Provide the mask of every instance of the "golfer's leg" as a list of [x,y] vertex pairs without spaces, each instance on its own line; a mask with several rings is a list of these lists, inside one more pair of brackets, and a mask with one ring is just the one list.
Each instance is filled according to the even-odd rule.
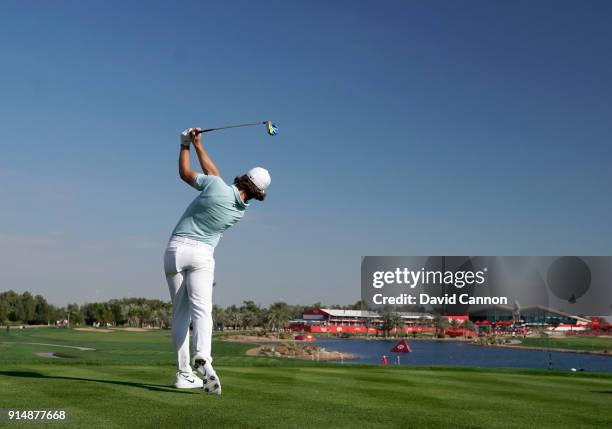
[[186,277],[187,283],[187,289],[191,306],[191,316],[193,324],[193,338],[195,354],[212,363],[211,351],[212,331],[212,294],[214,274],[214,260],[211,255],[210,260],[196,269],[189,272]]
[[191,373],[189,346],[189,329],[191,308],[185,282],[184,275],[180,273],[173,276],[167,276],[169,286],[171,290],[176,288],[176,292],[172,298],[173,310],[172,333],[173,343],[174,349],[177,354],[177,369],[182,372]]
[[174,349],[177,354],[177,367],[179,371],[191,373],[189,347],[189,327],[191,310],[184,273],[179,271],[177,260],[176,262],[177,252],[167,251],[164,257],[164,265],[166,277],[173,307],[172,335]]

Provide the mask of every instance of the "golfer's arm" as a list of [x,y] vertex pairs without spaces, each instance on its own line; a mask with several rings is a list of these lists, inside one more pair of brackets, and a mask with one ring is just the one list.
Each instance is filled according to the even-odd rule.
[[220,176],[220,173],[214,163],[210,158],[205,150],[201,144],[194,144],[194,146],[200,165],[203,170],[205,174],[215,176]]
[[179,155],[179,174],[182,180],[194,188],[195,180],[199,173],[191,169],[190,160],[190,154],[189,147],[181,147]]

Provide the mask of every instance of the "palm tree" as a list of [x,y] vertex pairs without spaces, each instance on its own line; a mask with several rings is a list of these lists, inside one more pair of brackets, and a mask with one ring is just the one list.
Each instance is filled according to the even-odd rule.
[[167,328],[170,324],[170,312],[166,305],[161,305],[155,312],[155,317],[158,322],[161,329],[163,329]]
[[227,315],[224,309],[218,305],[214,304],[212,310],[212,315],[214,323],[214,327],[218,329],[226,324]]
[[138,305],[136,304],[130,304],[128,310],[127,314],[128,318],[128,325],[132,327],[139,327],[140,325],[140,309]]
[[69,324],[71,323],[74,325],[78,325],[82,322],[83,318],[82,314],[79,309],[78,305],[75,303],[73,304],[68,304],[67,306],[67,310],[66,310],[68,318]]
[[233,305],[226,310],[228,323],[233,326],[233,329],[236,330],[242,323],[242,315],[236,307],[236,306]]
[[152,314],[151,306],[145,303],[144,303],[140,305],[140,314],[141,316],[140,323],[139,327],[142,328],[144,323],[145,323],[149,324]]
[[437,315],[435,321],[436,319],[436,336],[439,338],[444,338],[445,336],[445,332],[449,327],[450,325],[447,317],[443,315]]
[[385,333],[385,337],[387,336],[389,331],[393,329],[398,327],[402,321],[402,320],[398,313],[390,311],[386,311],[382,313],[383,325],[383,329]]
[[253,312],[249,310],[245,310],[241,311],[242,318],[242,322],[245,328],[248,329],[255,326],[256,325],[258,320],[258,316]]
[[371,318],[364,318],[363,323],[362,323],[366,330],[366,338],[368,338],[369,334],[369,330],[372,325],[372,321]]
[[283,302],[278,302],[271,305],[267,313],[266,317],[266,321],[268,325],[272,330],[276,330],[279,332],[282,327],[286,326],[291,317],[291,310],[287,304]]

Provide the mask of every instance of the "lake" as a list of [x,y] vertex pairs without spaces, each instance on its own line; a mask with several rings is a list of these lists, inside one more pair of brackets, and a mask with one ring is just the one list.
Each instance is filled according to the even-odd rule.
[[[449,341],[418,340],[414,341],[408,340],[412,353],[400,354],[400,365],[418,365],[422,366],[439,365],[449,365],[475,367],[494,367],[547,369],[549,365],[549,354],[553,369],[568,370],[572,368],[581,369],[587,371],[612,372],[612,357],[577,353],[555,352],[477,346],[462,342]],[[397,340],[328,339],[317,339],[316,343],[330,351],[348,352],[358,356],[359,360],[349,362],[356,363],[373,363],[378,364],[382,355],[387,355],[390,364],[395,363],[395,357],[399,354],[388,351],[396,344]]]

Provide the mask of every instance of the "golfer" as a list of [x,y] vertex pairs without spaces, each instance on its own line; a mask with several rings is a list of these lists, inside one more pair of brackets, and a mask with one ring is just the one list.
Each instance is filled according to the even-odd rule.
[[[214,276],[214,250],[224,232],[242,218],[252,199],[263,201],[266,196],[265,190],[272,183],[267,169],[256,167],[235,178],[233,186],[227,185],[220,176],[219,171],[202,146],[199,129],[191,128],[181,132],[181,145],[179,157],[179,174],[182,180],[200,192],[187,208],[172,233],[164,255],[164,268],[173,307],[172,338],[178,361],[175,388],[201,388],[209,394],[222,394],[220,381],[212,366],[211,347],[213,322],[212,317],[212,296]],[[194,148],[204,174],[192,170],[190,166],[190,144]],[[202,376],[203,380],[194,373],[190,364],[189,339],[190,321],[193,328],[194,356],[191,363]]]

